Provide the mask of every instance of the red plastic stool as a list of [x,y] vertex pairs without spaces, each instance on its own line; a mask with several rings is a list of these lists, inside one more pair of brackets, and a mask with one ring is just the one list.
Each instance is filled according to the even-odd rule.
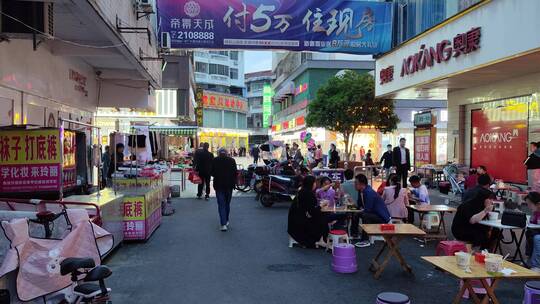
[[331,248],[333,253],[333,249],[338,243],[339,245],[340,240],[344,240],[348,245],[350,242],[347,232],[344,230],[332,230],[329,232],[328,239],[332,242],[332,246]]
[[461,251],[466,252],[468,251],[465,243],[464,243],[460,241],[440,241],[436,249],[436,255],[438,256],[443,255],[448,256],[452,256],[457,252]]

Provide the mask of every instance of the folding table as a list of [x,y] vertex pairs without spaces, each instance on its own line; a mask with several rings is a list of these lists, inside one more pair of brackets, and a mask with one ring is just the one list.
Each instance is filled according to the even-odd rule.
[[[360,226],[367,235],[372,236],[382,236],[386,241],[376,256],[372,261],[369,269],[373,272],[375,279],[378,279],[390,261],[391,256],[394,256],[399,262],[402,268],[407,272],[412,273],[412,269],[406,262],[404,258],[400,253],[398,243],[405,237],[425,236],[426,232],[411,224],[394,224],[395,230],[381,230],[381,224],[361,224]],[[389,249],[382,263],[379,262],[379,259],[386,250]]]

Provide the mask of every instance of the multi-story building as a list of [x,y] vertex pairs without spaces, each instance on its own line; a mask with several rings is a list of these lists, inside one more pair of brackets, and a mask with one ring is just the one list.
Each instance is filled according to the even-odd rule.
[[195,77],[197,87],[204,89],[203,106],[203,125],[199,129],[198,135],[200,142],[208,142],[212,150],[216,151],[220,146],[231,150],[248,149],[249,143],[249,132],[247,126],[247,120],[248,106],[247,101],[244,97],[245,93],[244,72],[244,55],[242,51],[194,51]]
[[62,1],[20,1],[0,0],[0,125],[19,124],[31,124],[41,126],[57,126],[59,118],[77,120],[92,124],[97,107],[102,106],[134,108],[153,111],[155,107],[154,91],[161,87],[161,62],[157,61],[158,49],[155,20],[150,13],[155,12],[155,5],[147,3],[135,6],[133,1],[96,1],[84,0]]
[[[523,162],[528,156],[528,143],[540,141],[540,110],[538,98],[540,91],[540,36],[538,32],[540,21],[536,16],[540,9],[540,2],[533,0],[512,1],[508,0],[484,1],[445,1],[447,10],[443,15],[443,22],[430,27],[386,53],[377,59],[376,84],[376,96],[384,98],[415,99],[420,96],[425,99],[448,99],[448,116],[447,149],[448,159],[469,166],[486,165],[491,176],[510,182],[527,183],[527,172]],[[414,18],[409,22],[420,22]],[[457,2],[457,6],[449,6]]]
[[207,90],[241,96],[243,96],[245,87],[244,78],[244,55],[242,51],[203,51],[199,50],[194,52],[195,70],[195,77],[197,86]]
[[[274,78],[273,74],[271,70],[262,71],[245,74],[245,82],[247,93],[246,97],[249,107],[249,111],[247,119],[247,126],[251,133],[249,138],[250,144],[261,144],[265,142],[269,139],[268,132],[268,121],[265,126],[263,114],[263,107],[264,89],[268,90],[272,85]],[[266,97],[272,98],[271,95]]]

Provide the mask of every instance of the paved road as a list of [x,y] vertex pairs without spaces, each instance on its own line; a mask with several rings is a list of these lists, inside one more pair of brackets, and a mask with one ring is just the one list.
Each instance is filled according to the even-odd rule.
[[[422,255],[431,255],[435,252],[433,243],[423,248],[414,240],[402,242],[403,253],[414,269],[416,276],[410,276],[402,272],[397,262],[392,261],[379,280],[374,280],[367,268],[369,259],[375,255],[376,247],[357,249],[359,272],[349,275],[336,274],[330,270],[331,255],[322,251],[287,247],[286,229],[288,204],[276,205],[269,209],[261,207],[252,197],[234,198],[231,220],[231,231],[219,232],[215,198],[207,202],[190,199],[179,199],[174,202],[177,213],[165,218],[163,223],[147,243],[130,243],[123,245],[106,263],[115,271],[108,282],[113,291],[113,303],[188,303],[192,304],[199,303],[293,303],[297,304],[332,303],[373,303],[377,294],[383,291],[396,291],[408,294],[414,304],[429,303],[450,303],[457,291],[458,285],[457,281],[437,271],[418,259]],[[501,302],[506,304],[521,303],[524,282],[518,281],[512,283],[505,281],[500,284],[497,293]]]

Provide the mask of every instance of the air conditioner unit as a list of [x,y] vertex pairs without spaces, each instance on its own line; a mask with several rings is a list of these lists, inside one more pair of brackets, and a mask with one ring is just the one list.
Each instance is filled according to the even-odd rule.
[[153,13],[153,5],[152,0],[137,0],[138,7],[144,12],[147,13]]
[[162,32],[161,35],[161,48],[166,49],[170,49],[171,47],[171,43],[170,34],[167,32]]

